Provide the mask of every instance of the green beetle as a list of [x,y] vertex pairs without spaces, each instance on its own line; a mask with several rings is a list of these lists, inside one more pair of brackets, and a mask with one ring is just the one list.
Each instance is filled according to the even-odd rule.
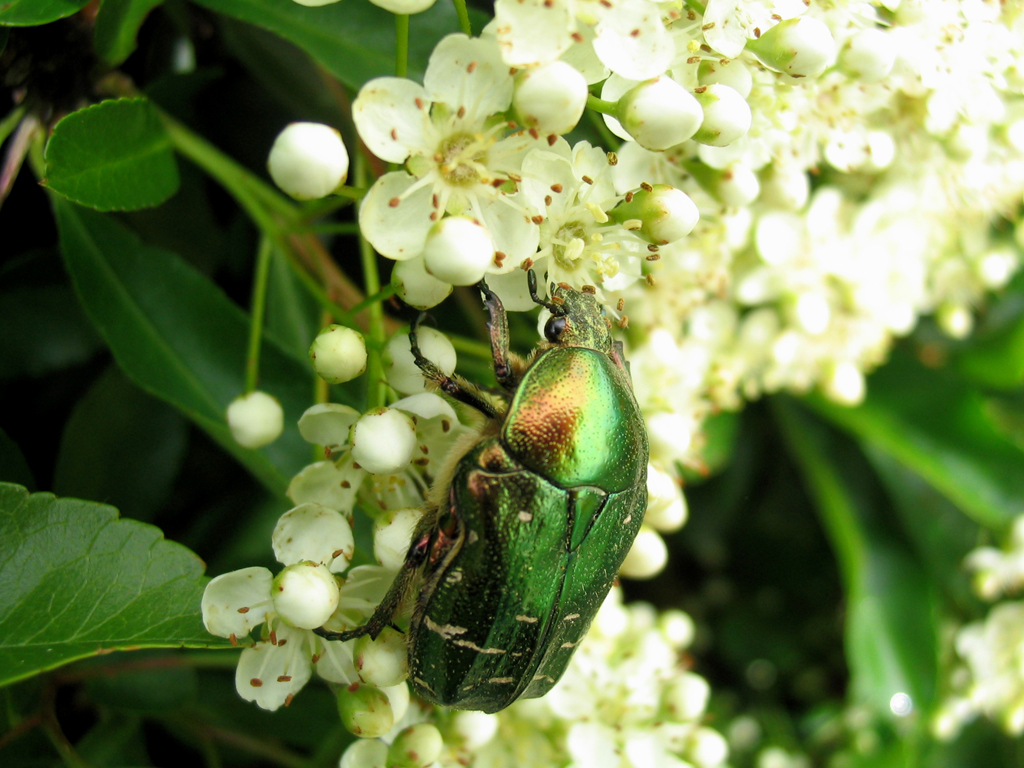
[[497,712],[521,697],[542,697],[558,681],[612,585],[617,570],[641,526],[647,499],[648,440],[619,343],[612,342],[610,326],[594,296],[552,284],[550,302],[538,298],[534,272],[528,273],[531,296],[551,311],[542,344],[524,361],[509,353],[507,319],[499,298],[481,283],[487,309],[495,371],[502,393],[487,393],[445,374],[419,352],[414,325],[409,337],[418,367],[444,392],[488,417],[475,440],[453,455],[433,486],[403,566],[388,593],[367,624],[347,632],[317,631],[327,639],[348,640],[367,633],[375,639],[404,603],[413,602],[407,638],[411,686],[421,698],[450,707]]

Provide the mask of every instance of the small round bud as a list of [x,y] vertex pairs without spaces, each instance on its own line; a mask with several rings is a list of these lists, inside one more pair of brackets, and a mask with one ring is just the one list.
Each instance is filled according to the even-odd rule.
[[[427,391],[426,382],[421,371],[415,362],[407,329],[402,328],[388,340],[383,359],[386,379],[393,388],[403,394],[413,394]],[[417,330],[417,344],[424,357],[433,363],[446,375],[450,375],[454,372],[457,362],[457,356],[451,341],[442,333],[432,328],[420,325]]]
[[703,110],[704,120],[693,138],[697,142],[711,146],[722,147],[729,145],[746,134],[751,124],[751,110],[745,99],[734,89],[724,84],[712,84],[696,88],[694,93]]
[[817,336],[823,334],[827,329],[832,317],[832,310],[827,298],[821,293],[813,291],[804,291],[797,296],[794,306],[794,313],[797,324],[808,334]]
[[588,94],[586,80],[574,67],[562,61],[555,61],[535,68],[521,70],[516,76],[513,103],[519,121],[523,126],[537,130],[542,134],[565,134],[575,128],[584,111]]
[[390,509],[381,514],[376,520],[374,526],[374,557],[383,567],[396,571],[404,564],[414,529],[422,516],[422,510],[415,508],[404,508],[402,509]]
[[969,309],[961,305],[945,304],[937,311],[936,320],[941,329],[953,339],[965,339],[970,333],[973,327],[973,317]]
[[665,542],[657,532],[645,525],[640,530],[621,566],[619,571],[622,576],[633,579],[646,579],[651,578],[661,572],[667,562],[668,554]]
[[407,304],[415,309],[426,310],[439,304],[452,293],[453,286],[436,278],[426,271],[423,256],[418,256],[407,260],[395,262],[391,275],[391,283],[399,297]]
[[702,716],[706,708],[710,695],[710,685],[700,676],[690,672],[683,672],[672,679],[665,688],[663,694],[663,705],[670,714],[673,720],[684,721],[696,720]]
[[278,438],[283,430],[283,410],[278,400],[269,394],[257,390],[236,398],[228,407],[226,416],[228,425],[235,441],[244,447],[254,449],[269,444]]
[[433,6],[436,0],[371,0],[372,3],[392,13],[400,15],[410,15],[422,12]]
[[728,756],[728,744],[723,736],[711,728],[702,727],[695,730],[691,736],[688,755],[692,761],[700,768],[716,768],[724,763]]
[[648,504],[644,522],[657,530],[666,533],[674,531],[682,527],[689,515],[683,494],[678,484],[672,476],[650,465],[647,478]]
[[703,119],[703,114],[699,102],[689,91],[669,77],[661,77],[638,84],[618,99],[615,117],[620,121],[622,128],[630,134],[640,146],[653,151],[661,151],[677,145],[692,137],[697,131]]
[[315,123],[291,123],[279,134],[271,149],[268,160],[268,170],[275,183],[285,192],[299,200],[308,200],[321,198],[330,194],[346,180],[349,166],[348,154],[339,132],[327,125]]
[[390,627],[385,627],[375,641],[368,634],[356,639],[353,651],[355,665],[361,679],[368,684],[383,688],[393,686],[403,682],[408,677],[407,646],[405,636]]
[[368,739],[375,739],[389,732],[394,725],[394,715],[387,694],[376,687],[358,683],[354,683],[339,691],[337,698],[337,705],[339,714],[344,727],[357,737]]
[[875,28],[868,28],[858,32],[847,40],[839,54],[839,63],[844,72],[865,83],[874,83],[885,79],[892,71],[896,56],[896,49],[887,33]]
[[783,21],[762,34],[759,38],[748,41],[747,46],[766,66],[796,78],[817,77],[825,71],[836,57],[835,41],[828,27],[819,20],[807,15]]
[[335,578],[328,568],[320,564],[308,561],[288,566],[279,573],[273,582],[271,591],[274,609],[283,621],[292,626],[301,629],[312,629],[322,626],[330,617],[338,607],[340,594],[339,587]]
[[493,261],[495,250],[489,233],[477,220],[461,216],[451,216],[442,219],[433,225],[427,236],[423,254],[426,271],[437,279],[453,285],[473,285],[482,279]]
[[415,427],[411,419],[399,410],[384,408],[370,410],[360,418],[352,428],[352,459],[363,469],[373,474],[397,474],[409,465],[416,447]]
[[795,164],[781,164],[777,163],[766,167],[762,172],[760,182],[760,200],[767,205],[777,208],[796,211],[804,207],[809,197],[810,186],[807,173]]
[[341,757],[339,768],[386,768],[388,745],[377,739],[359,739],[350,744]]
[[710,85],[718,83],[729,86],[735,90],[746,100],[752,90],[753,80],[752,75],[748,66],[740,60],[732,60],[718,61],[704,59],[698,67],[698,79],[701,85]]
[[844,361],[834,366],[832,370],[823,383],[825,394],[833,401],[839,404],[852,407],[860,404],[864,400],[866,389],[865,380],[863,374],[855,364],[849,361]]
[[756,200],[760,192],[760,185],[756,175],[746,166],[739,162],[735,162],[722,169],[715,169],[698,162],[686,163],[686,167],[704,190],[728,207],[744,207]]
[[352,380],[366,371],[367,356],[365,342],[361,333],[349,327],[333,324],[321,330],[310,346],[309,356],[316,374],[331,384],[339,384]]
[[470,750],[478,749],[490,741],[497,733],[499,722],[497,715],[476,711],[463,711],[454,713],[451,723],[451,728],[457,735],[462,746]]
[[978,267],[979,276],[986,287],[992,290],[1002,288],[1009,280],[1019,266],[1018,258],[1010,248],[998,248],[987,253],[979,260]]
[[699,212],[696,205],[687,194],[671,186],[659,184],[649,188],[642,188],[632,193],[629,200],[624,200],[608,213],[610,219],[626,226],[648,242],[658,245],[664,245],[676,241],[689,234],[699,221]]
[[429,723],[421,723],[411,726],[402,731],[395,739],[388,750],[388,768],[426,768],[438,760],[444,745],[442,737],[437,727]]

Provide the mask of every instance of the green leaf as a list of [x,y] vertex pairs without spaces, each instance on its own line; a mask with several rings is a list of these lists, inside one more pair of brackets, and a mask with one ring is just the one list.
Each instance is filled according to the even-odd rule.
[[100,57],[109,64],[116,66],[122,63],[135,49],[137,33],[147,15],[152,9],[161,4],[164,0],[102,0],[96,19],[95,38],[95,48]]
[[0,685],[11,683],[79,659],[111,651],[150,647],[218,647],[227,644],[207,634],[202,624],[199,607],[205,582],[201,560],[181,545],[164,540],[158,528],[121,518],[113,507],[40,493],[30,495],[23,487],[0,483]]
[[954,354],[954,361],[958,370],[967,377],[982,385],[1002,389],[1019,389],[1024,382],[1024,274],[1018,273],[996,306],[990,310],[965,347]]
[[131,210],[158,205],[177,191],[179,179],[171,142],[152,103],[143,98],[104,101],[68,115],[57,124],[46,147],[46,171],[45,186],[75,202],[103,211]]
[[30,489],[35,489],[35,481],[31,470],[19,446],[8,436],[6,432],[0,429],[0,482],[10,482],[25,486]]
[[0,24],[12,26],[33,26],[46,24],[74,14],[87,5],[90,0],[5,0],[0,6]]
[[285,257],[279,250],[274,250],[271,260],[267,294],[266,323],[266,332],[299,360],[307,360],[309,348],[319,329],[320,314],[319,307],[307,291],[303,290]]
[[[347,0],[331,5],[316,7],[301,6],[292,0],[195,0],[199,4],[214,11],[269,30],[301,47],[349,87],[356,90],[373,77],[393,75],[395,70],[395,20],[392,14],[368,2]],[[452,3],[440,2],[424,12],[410,17],[409,78],[421,80],[430,53],[440,38],[459,29]]]
[[806,399],[817,411],[861,440],[880,449],[925,479],[977,522],[996,529],[1006,527],[1024,506],[1024,452],[993,423],[982,395],[948,369],[926,368],[914,359],[905,348],[895,350],[890,362],[871,376],[866,401],[858,408],[846,408],[815,397]]
[[925,572],[894,525],[891,506],[855,445],[812,417],[787,397],[774,399],[775,411],[791,451],[802,471],[808,491],[815,498],[821,519],[840,563],[847,597],[846,646],[853,696],[870,704],[879,713],[888,711],[891,697],[900,691],[910,695],[916,709],[927,712],[935,705],[937,678],[936,596]]
[[[44,285],[40,286],[20,286],[0,294],[0,317],[4,317],[4,332],[0,338],[0,380],[41,376],[83,363],[103,348],[103,343],[85,316],[72,290],[66,285]],[[53,264],[59,268],[59,261]]]
[[132,384],[116,366],[112,366],[93,385],[75,407],[63,433],[53,481],[53,491],[59,495],[102,500],[115,506],[124,514],[136,519],[151,520],[166,500],[172,482],[178,471],[186,448],[187,424],[180,414],[162,402],[151,397]]
[[122,370],[145,391],[174,405],[215,439],[276,494],[283,494],[291,476],[309,461],[309,450],[294,426],[311,400],[310,371],[265,338],[261,354],[261,388],[278,398],[284,408],[286,431],[274,444],[258,450],[244,449],[233,440],[224,418],[228,404],[243,392],[249,318],[206,278],[173,253],[143,245],[136,236],[111,219],[54,197],[54,206],[65,263],[85,310],[109,345]]

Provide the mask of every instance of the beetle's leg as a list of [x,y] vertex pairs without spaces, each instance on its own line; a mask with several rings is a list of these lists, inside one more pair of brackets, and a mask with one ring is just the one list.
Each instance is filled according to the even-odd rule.
[[340,632],[330,631],[321,627],[313,630],[314,633],[328,640],[342,642],[358,638],[364,635],[368,635],[375,640],[386,626],[398,629],[393,623],[393,618],[407,591],[415,574],[415,567],[406,562],[396,576],[389,590],[368,621],[364,624],[351,630]]
[[409,334],[411,350],[416,364],[427,378],[435,382],[442,391],[458,401],[470,406],[491,418],[500,420],[502,416],[489,401],[482,397],[480,393],[471,386],[445,374],[438,366],[423,355],[419,347],[417,334],[418,328],[426,314],[422,312],[411,326]]
[[632,385],[630,367],[629,362],[625,360],[623,344],[621,340],[614,340],[612,346],[612,351],[611,356],[616,365],[625,372],[629,381]]
[[[537,292],[537,278],[534,269],[527,270],[528,285],[530,296],[535,303],[547,309],[554,314],[556,314],[556,305],[552,302],[547,301],[539,296]],[[551,292],[553,293],[554,284],[553,283]]]
[[482,279],[477,285],[484,297],[484,304],[489,314],[488,327],[495,375],[498,382],[506,391],[514,392],[518,385],[517,377],[509,356],[509,333],[507,315],[499,298],[487,285]]

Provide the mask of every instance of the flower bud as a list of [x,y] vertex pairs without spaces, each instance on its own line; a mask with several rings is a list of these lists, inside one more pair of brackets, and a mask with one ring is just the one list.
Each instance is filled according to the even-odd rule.
[[452,293],[453,286],[436,278],[426,271],[423,255],[394,263],[391,275],[391,283],[399,297],[407,304],[415,309],[426,310],[439,304]]
[[760,200],[766,204],[776,208],[795,211],[803,208],[809,197],[810,184],[807,173],[795,163],[791,164],[775,163],[765,168],[762,172],[760,180]]
[[276,185],[296,199],[307,200],[322,198],[330,194],[346,180],[349,166],[348,154],[339,132],[327,125],[315,123],[291,123],[279,134],[271,149],[268,160],[268,170]]
[[340,760],[339,768],[386,768],[388,745],[377,739],[358,739],[347,747]]
[[892,71],[896,56],[896,49],[887,33],[875,28],[868,28],[858,32],[847,40],[839,55],[839,64],[843,71],[862,82],[874,83],[885,79]]
[[309,356],[316,374],[331,384],[339,384],[352,380],[366,371],[367,356],[365,342],[361,333],[349,327],[333,324],[321,330],[310,346]]
[[374,525],[374,557],[384,567],[396,571],[404,564],[414,530],[423,513],[419,508],[389,509],[378,517]]
[[760,186],[756,175],[746,166],[736,161],[723,169],[715,169],[698,162],[688,162],[685,167],[703,189],[726,206],[733,207],[744,207],[758,198]]
[[820,76],[835,59],[836,45],[830,30],[823,22],[812,17],[802,16],[783,21],[762,34],[759,38],[748,41],[747,46],[766,66],[796,78]]
[[[393,388],[403,394],[413,394],[427,391],[426,382],[422,372],[415,362],[407,329],[403,328],[394,334],[387,343],[383,358],[386,379]],[[417,340],[419,348],[424,357],[433,363],[446,375],[450,375],[454,372],[457,362],[456,352],[447,336],[432,328],[420,325],[417,330]]]
[[535,68],[522,70],[516,75],[513,103],[519,122],[526,128],[532,128],[543,134],[565,134],[575,128],[584,111],[588,94],[586,80],[574,67],[562,61],[555,61]]
[[664,245],[680,239],[691,232],[699,220],[699,211],[690,197],[683,192],[669,185],[646,186],[632,193],[608,213],[610,219],[625,226],[648,242],[658,245]]
[[226,418],[233,437],[237,443],[246,448],[255,449],[271,443],[279,437],[283,430],[283,410],[278,400],[269,394],[257,390],[236,398],[227,408]]
[[641,83],[625,93],[618,101],[615,117],[619,120],[622,126],[642,147],[654,151],[661,151],[677,145],[692,137],[697,131],[703,119],[703,114],[699,103],[695,97],[682,86],[670,78],[664,76]]
[[415,426],[410,418],[400,411],[386,408],[378,408],[370,411],[363,415],[353,427],[351,440],[353,460],[363,469],[373,474],[396,474],[406,468],[412,459],[416,444]]
[[746,100],[752,89],[753,80],[749,67],[740,60],[727,60],[721,61],[705,59],[700,64],[698,68],[698,80],[701,85],[723,84],[733,88]]
[[853,362],[845,361],[834,366],[823,383],[824,392],[833,402],[851,407],[859,405],[864,399],[866,388],[864,377],[859,368]]
[[619,570],[622,576],[633,579],[647,579],[659,574],[667,562],[668,553],[664,540],[657,532],[645,525],[640,530],[624,560]]
[[376,687],[358,683],[354,683],[338,692],[337,705],[340,717],[344,727],[357,737],[374,740],[390,731],[394,724],[394,715],[387,694]]
[[687,508],[683,494],[675,479],[669,474],[649,465],[647,478],[648,504],[644,519],[646,524],[662,532],[668,533],[680,529],[687,519]]
[[724,763],[728,756],[728,745],[723,736],[713,729],[706,727],[700,727],[693,732],[690,738],[690,742],[688,756],[694,764],[700,768],[716,768]]
[[453,285],[473,285],[482,279],[493,262],[495,250],[489,233],[477,220],[461,216],[449,216],[434,224],[427,236],[423,253],[425,270],[437,279]]
[[444,745],[442,737],[437,727],[429,723],[421,723],[411,726],[402,731],[392,743],[388,751],[388,768],[426,768],[438,760]]
[[710,695],[710,687],[704,679],[698,675],[690,672],[683,672],[672,679],[665,688],[663,692],[663,704],[675,721],[685,721],[696,720],[702,716],[707,705]]
[[487,743],[494,737],[498,730],[499,720],[497,715],[476,711],[455,712],[451,722],[451,729],[459,737],[460,745],[472,751],[478,749]]
[[288,566],[279,573],[273,582],[271,592],[274,608],[282,620],[291,626],[301,629],[312,629],[322,626],[330,617],[338,607],[340,594],[339,587],[332,573],[324,565],[307,561]]
[[951,304],[945,304],[937,311],[936,320],[941,329],[953,339],[962,339],[969,335],[973,327],[973,317],[969,309],[961,305]]
[[694,93],[703,110],[704,120],[693,138],[697,142],[712,146],[721,147],[729,145],[746,134],[751,124],[751,110],[745,99],[734,88],[721,84],[712,84],[695,89]]
[[405,636],[390,627],[385,627],[375,641],[368,634],[356,639],[353,652],[355,666],[361,679],[368,684],[378,687],[390,687],[403,682],[408,677],[407,646]]
[[422,12],[432,7],[437,0],[371,0],[372,3],[392,13],[400,15],[410,15]]

